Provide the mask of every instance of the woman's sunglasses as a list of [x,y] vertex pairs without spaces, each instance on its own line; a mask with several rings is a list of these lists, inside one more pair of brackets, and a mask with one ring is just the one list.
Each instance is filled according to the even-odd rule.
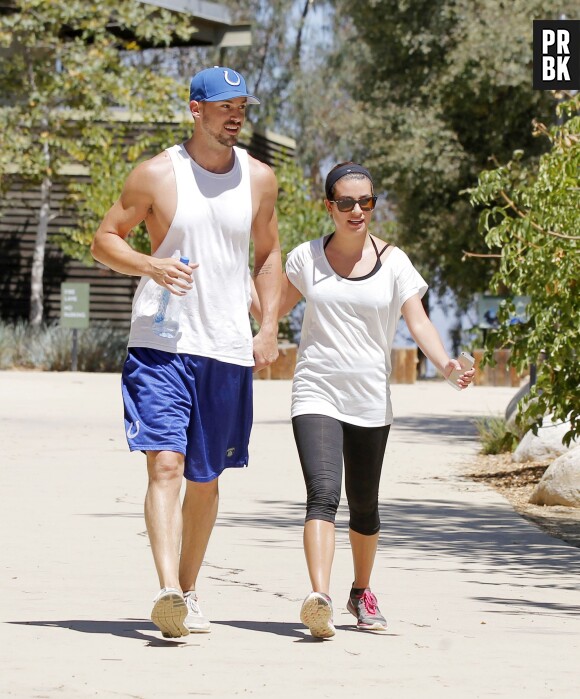
[[375,208],[377,197],[375,196],[365,196],[357,200],[351,197],[344,197],[338,200],[330,200],[331,202],[336,204],[339,212],[352,212],[356,204],[358,204],[362,211],[371,211]]

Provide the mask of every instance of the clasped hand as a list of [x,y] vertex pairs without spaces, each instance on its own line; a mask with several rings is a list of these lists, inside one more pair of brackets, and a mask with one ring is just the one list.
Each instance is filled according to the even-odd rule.
[[152,265],[152,269],[149,275],[157,284],[168,290],[174,295],[183,296],[192,288],[193,283],[192,270],[198,267],[199,263],[193,263],[185,264],[179,260],[174,258],[153,258]]
[[274,334],[265,335],[261,329],[254,338],[253,350],[254,358],[254,372],[257,372],[276,361],[278,357],[278,347],[277,336]]

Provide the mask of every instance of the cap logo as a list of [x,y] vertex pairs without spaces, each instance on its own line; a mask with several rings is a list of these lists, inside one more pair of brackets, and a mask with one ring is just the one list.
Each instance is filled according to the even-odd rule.
[[237,77],[237,81],[233,80],[232,80],[228,77],[229,73],[228,70],[224,70],[224,78],[227,83],[232,86],[239,86],[241,82],[241,76],[236,73],[233,71],[235,76]]

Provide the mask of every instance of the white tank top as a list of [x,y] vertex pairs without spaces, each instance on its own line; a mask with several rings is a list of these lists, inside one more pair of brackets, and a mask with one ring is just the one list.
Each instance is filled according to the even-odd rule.
[[193,271],[194,287],[183,298],[172,297],[170,303],[180,303],[179,332],[175,338],[163,338],[153,333],[152,326],[162,289],[148,275],[141,278],[133,302],[129,347],[145,347],[176,353],[195,354],[245,366],[253,366],[253,345],[249,317],[250,293],[248,264],[252,209],[248,154],[245,150],[234,147],[234,165],[228,173],[216,174],[201,168],[188,154],[182,143],[167,149],[174,168],[177,190],[177,205],[174,218],[163,242],[153,255],[158,258],[172,257],[177,252],[200,265]]

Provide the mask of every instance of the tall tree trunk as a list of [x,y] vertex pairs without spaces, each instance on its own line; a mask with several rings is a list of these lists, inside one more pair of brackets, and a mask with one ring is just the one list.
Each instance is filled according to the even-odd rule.
[[295,70],[299,68],[300,62],[302,42],[302,34],[308,13],[313,3],[313,0],[305,0],[305,1],[297,34],[292,61],[292,69]]
[[31,276],[30,317],[30,324],[33,326],[38,326],[43,322],[44,308],[43,285],[45,250],[47,241],[48,227],[50,216],[50,198],[52,186],[52,179],[47,174],[42,181],[40,191],[40,208],[33,255],[32,261]]
[[273,95],[279,95],[282,91],[284,86],[294,78],[294,74],[299,71],[300,67],[301,52],[302,46],[302,36],[308,13],[312,6],[314,0],[305,0],[301,15],[299,22],[296,39],[291,59],[282,72],[274,88],[270,94]]
[[[45,251],[50,217],[50,201],[52,185],[51,168],[51,154],[49,145],[46,140],[43,145],[43,151],[45,171],[40,190],[40,202],[39,217],[37,226],[34,250],[32,260],[31,273],[30,315],[29,319],[31,326],[38,326],[42,324],[44,313],[44,301],[43,286]],[[42,131],[48,131],[48,118],[43,118],[41,123]]]

